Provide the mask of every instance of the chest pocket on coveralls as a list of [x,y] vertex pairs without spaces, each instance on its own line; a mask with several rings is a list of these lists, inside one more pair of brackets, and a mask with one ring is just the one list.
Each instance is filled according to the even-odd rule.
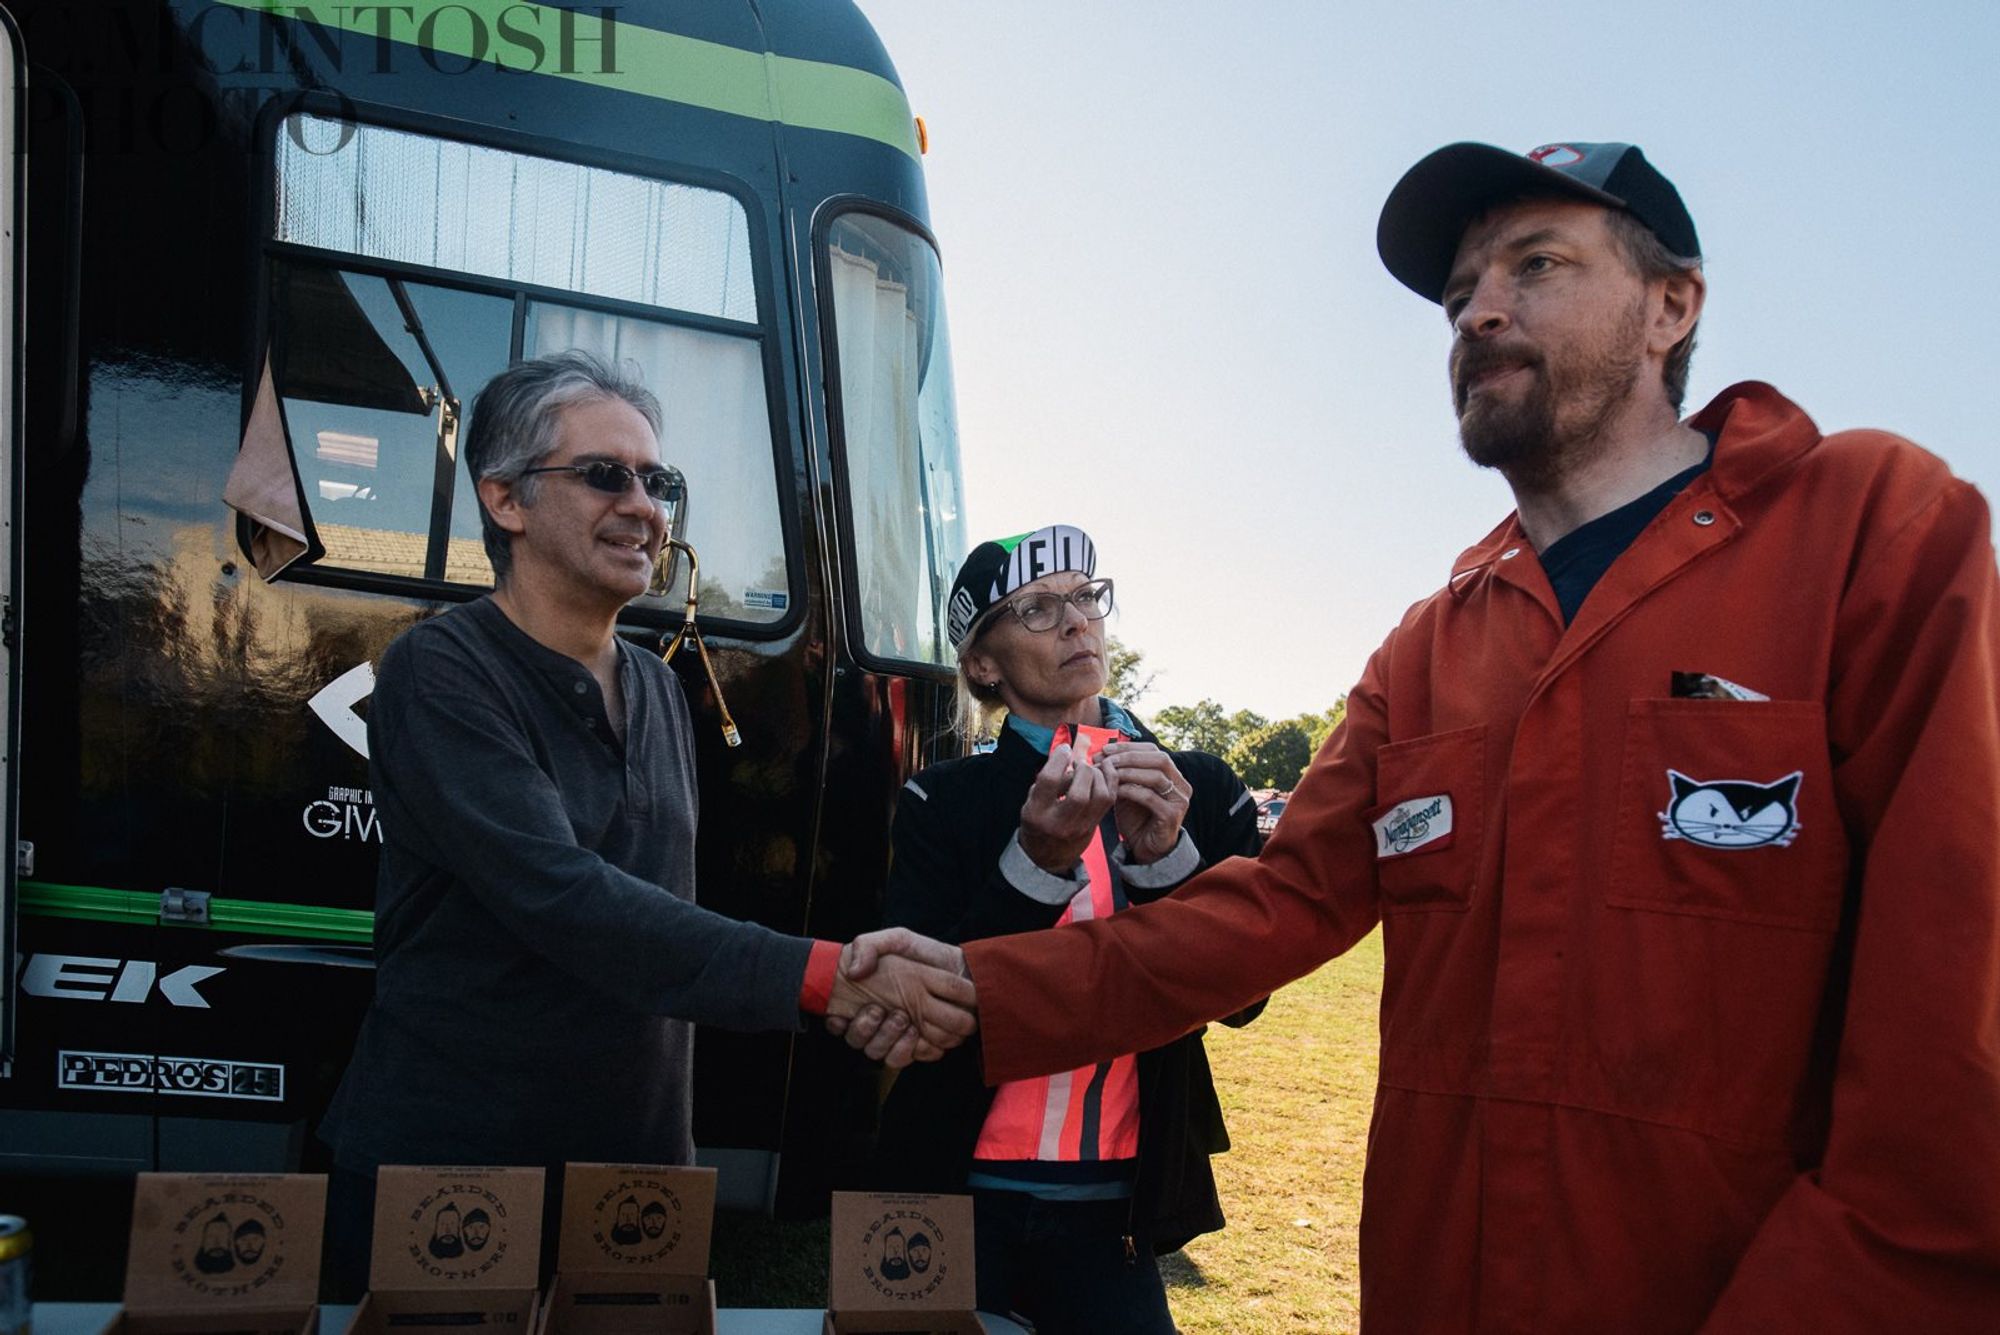
[[1633,699],[1629,705],[1608,905],[1831,932],[1841,919],[1848,852],[1834,797],[1823,707],[1814,701],[1726,701],[1695,699]]
[[1486,726],[1476,726],[1385,745],[1377,751],[1376,794],[1381,804],[1364,814],[1373,832],[1383,914],[1468,909],[1472,900],[1482,838]]

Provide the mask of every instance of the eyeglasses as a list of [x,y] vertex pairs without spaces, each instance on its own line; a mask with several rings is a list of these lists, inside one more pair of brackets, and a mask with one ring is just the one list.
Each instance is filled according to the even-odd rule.
[[998,605],[1012,612],[1027,631],[1039,633],[1053,630],[1063,621],[1066,607],[1074,606],[1089,621],[1104,619],[1114,608],[1114,582],[1108,578],[1083,583],[1067,594],[1040,592],[1020,595]]
[[547,473],[568,473],[579,477],[591,488],[612,495],[624,495],[636,478],[650,499],[659,504],[669,505],[679,503],[685,491],[685,480],[676,468],[661,468],[637,471],[616,462],[599,460],[586,463],[534,467],[522,470],[522,476]]

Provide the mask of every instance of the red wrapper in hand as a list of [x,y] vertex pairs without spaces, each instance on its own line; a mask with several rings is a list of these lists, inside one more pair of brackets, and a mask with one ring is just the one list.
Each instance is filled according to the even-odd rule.
[[1109,743],[1129,740],[1121,730],[1063,723],[1055,727],[1050,750],[1059,745],[1069,745],[1074,751],[1080,749],[1085,760],[1094,761],[1098,753]]

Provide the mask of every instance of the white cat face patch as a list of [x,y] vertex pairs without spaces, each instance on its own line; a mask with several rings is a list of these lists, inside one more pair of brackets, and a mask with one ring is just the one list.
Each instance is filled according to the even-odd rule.
[[1712,848],[1732,850],[1791,844],[1800,829],[1796,803],[1802,770],[1768,784],[1744,780],[1696,780],[1669,768],[1670,802],[1666,810],[1659,813],[1663,839],[1683,839]]
[[1378,859],[1394,857],[1413,852],[1451,834],[1453,827],[1453,806],[1448,793],[1402,801],[1372,823],[1376,838]]

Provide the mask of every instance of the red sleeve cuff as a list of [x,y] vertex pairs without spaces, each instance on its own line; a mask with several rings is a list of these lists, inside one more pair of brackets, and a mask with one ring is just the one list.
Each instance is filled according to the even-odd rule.
[[838,969],[841,947],[837,942],[815,941],[812,946],[799,995],[799,1009],[807,1015],[824,1016],[829,1007]]

